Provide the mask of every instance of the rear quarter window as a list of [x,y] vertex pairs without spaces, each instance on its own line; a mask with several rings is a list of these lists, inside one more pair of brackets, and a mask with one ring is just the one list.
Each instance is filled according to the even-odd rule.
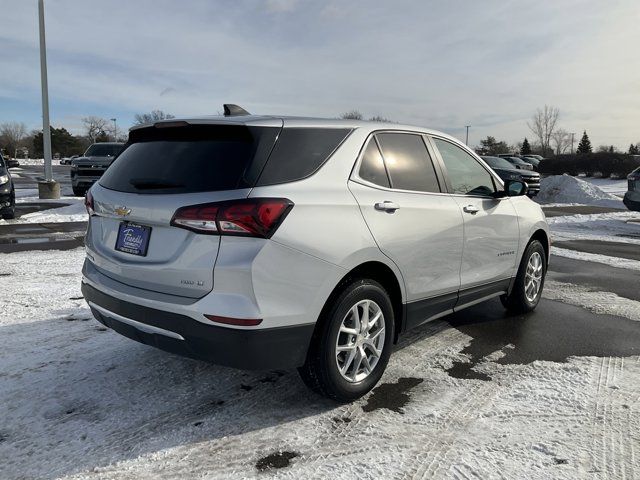
[[313,174],[318,170],[350,133],[351,129],[333,128],[306,128],[284,127],[281,132],[267,163],[255,186],[263,186],[291,182],[303,179]]

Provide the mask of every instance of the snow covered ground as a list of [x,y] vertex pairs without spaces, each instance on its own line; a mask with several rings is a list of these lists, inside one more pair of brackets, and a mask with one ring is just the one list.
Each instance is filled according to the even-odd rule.
[[[0,287],[3,297],[0,328],[0,478],[154,479],[159,478],[561,478],[632,478],[638,467],[640,420],[640,357],[571,357],[565,362],[537,361],[521,364],[505,364],[502,360],[514,350],[507,341],[490,351],[473,368],[479,378],[463,379],[451,377],[446,370],[471,358],[465,350],[474,339],[444,322],[436,322],[409,335],[394,354],[380,390],[350,405],[337,405],[307,392],[294,371],[257,373],[243,372],[177,357],[131,341],[101,327],[91,316],[79,292],[83,249],[67,251],[29,252],[0,255]],[[568,284],[550,281],[545,297],[640,321],[640,303]],[[397,407],[379,407],[386,392],[400,390]],[[279,462],[283,469],[267,468]]]
[[572,215],[553,217],[546,219],[552,231],[554,241],[581,239],[607,241],[640,244],[640,224],[632,220],[640,220],[640,212],[621,211],[617,212],[583,215]]
[[622,197],[626,192],[628,187],[628,183],[626,179],[597,178],[591,178],[581,177],[581,179],[596,186],[603,191],[607,193],[613,194]]

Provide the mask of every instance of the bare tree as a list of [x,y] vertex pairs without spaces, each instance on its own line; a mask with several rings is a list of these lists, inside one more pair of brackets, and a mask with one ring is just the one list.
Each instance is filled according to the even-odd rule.
[[554,131],[551,135],[551,140],[553,144],[556,156],[565,153],[567,149],[571,146],[571,134],[562,128],[561,128]]
[[176,118],[174,116],[165,112],[161,110],[154,110],[148,113],[137,114],[133,117],[135,118],[134,125],[141,125],[143,124],[154,123],[161,120]]
[[362,113],[357,110],[352,110],[347,112],[346,112],[341,115],[340,118],[345,119],[360,120],[364,119]]
[[544,105],[544,109],[538,109],[532,118],[531,123],[527,123],[528,127],[537,138],[541,145],[543,151],[543,155],[550,150],[550,142],[552,134],[555,130],[557,121],[559,116],[559,111],[556,107]]
[[95,143],[98,137],[104,137],[109,126],[109,123],[106,119],[94,116],[90,116],[81,119],[84,126],[87,137],[91,143]]
[[6,148],[9,155],[16,156],[17,149],[21,146],[21,141],[26,137],[27,131],[26,125],[24,123],[16,122],[8,122],[0,124],[0,143]]

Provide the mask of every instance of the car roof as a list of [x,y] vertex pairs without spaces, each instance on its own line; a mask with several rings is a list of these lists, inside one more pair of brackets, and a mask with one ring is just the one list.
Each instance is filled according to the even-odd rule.
[[120,146],[125,144],[121,142],[120,142],[96,142],[91,145],[116,145]]
[[237,125],[275,127],[284,126],[290,128],[302,127],[313,128],[335,128],[364,129],[370,131],[389,130],[409,131],[441,136],[461,144],[460,140],[443,132],[419,126],[396,123],[348,119],[334,119],[314,117],[283,116],[273,115],[238,115],[226,116],[212,115],[207,116],[176,118],[135,126],[130,129],[131,131],[156,125],[176,123],[177,124],[183,123],[200,125],[233,124]]

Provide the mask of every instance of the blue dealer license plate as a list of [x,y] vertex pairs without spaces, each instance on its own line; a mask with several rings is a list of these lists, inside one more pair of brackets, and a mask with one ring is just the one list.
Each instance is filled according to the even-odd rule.
[[140,256],[146,256],[151,231],[151,227],[136,224],[127,222],[121,222],[119,228],[115,249],[127,253]]

